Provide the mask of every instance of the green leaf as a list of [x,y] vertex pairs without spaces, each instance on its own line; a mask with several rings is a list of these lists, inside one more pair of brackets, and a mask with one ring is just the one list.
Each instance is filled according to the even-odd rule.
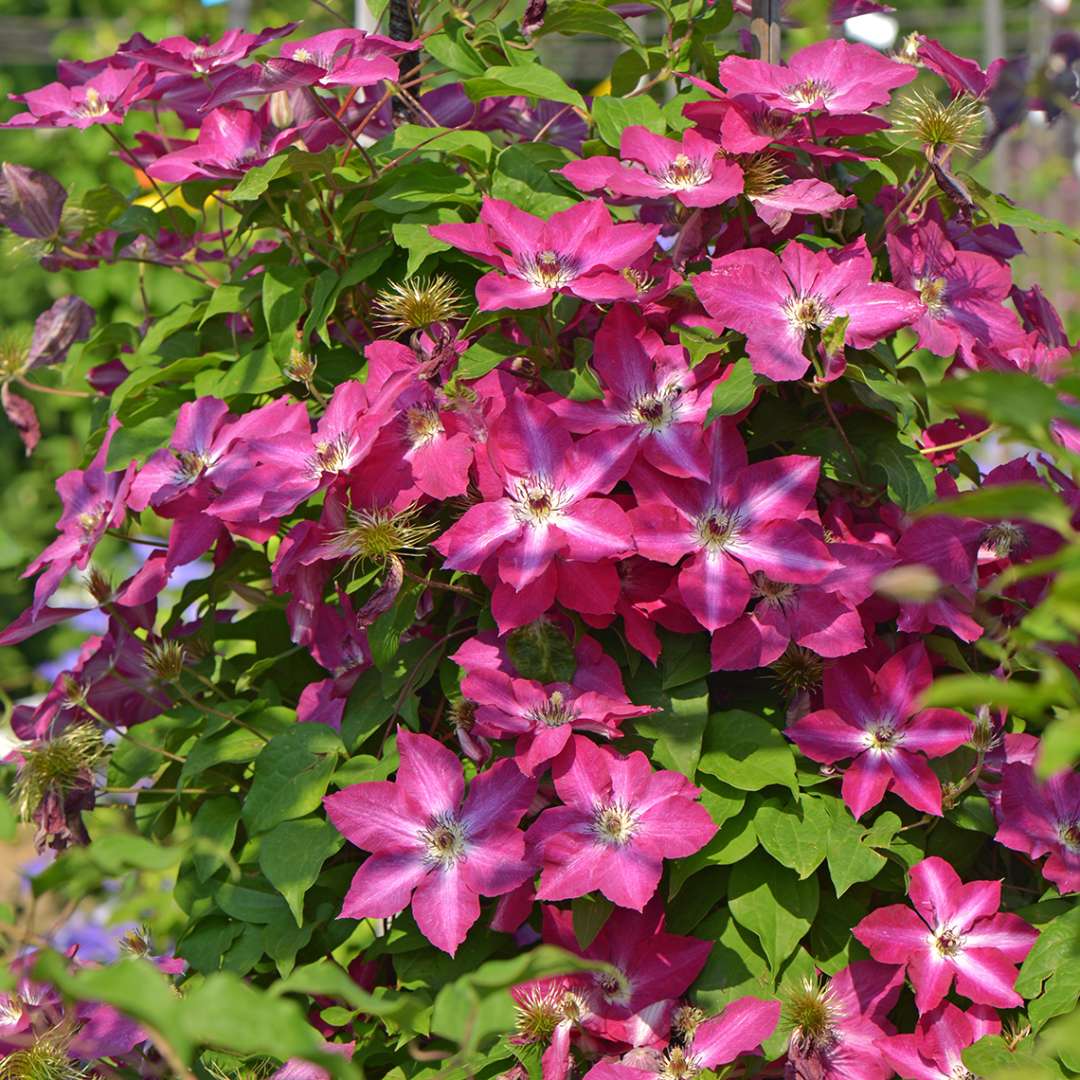
[[1071,531],[1070,521],[1071,513],[1060,496],[1044,485],[1018,483],[1012,484],[986,486],[934,504],[932,512],[966,517],[985,518],[1025,519],[1034,521],[1068,535]]
[[304,292],[309,279],[308,274],[300,267],[272,265],[266,268],[263,275],[262,304],[273,354],[280,361],[286,360],[297,343],[297,325],[305,305]]
[[646,95],[639,95],[632,98],[601,96],[594,99],[592,113],[598,134],[609,146],[619,149],[623,131],[630,126],[643,126],[656,134],[663,135],[666,130],[666,124],[660,108],[654,100]]
[[699,769],[741,790],[758,790],[770,784],[781,784],[798,794],[794,754],[781,733],[762,717],[740,710],[713,714],[707,727]]
[[228,796],[222,796],[206,800],[199,807],[192,821],[192,829],[194,853],[193,859],[196,875],[200,881],[206,881],[229,860],[240,816],[241,807],[239,799]]
[[454,374],[455,379],[471,380],[479,378],[493,370],[506,359],[521,353],[521,345],[510,341],[496,332],[487,334],[472,343],[459,358]]
[[765,853],[758,851],[738,863],[732,869],[729,885],[728,908],[739,924],[756,935],[761,944],[774,977],[778,974],[784,962],[793,954],[799,943],[808,932],[818,909],[819,888],[816,876],[801,880],[791,871],[781,867]]
[[336,732],[323,724],[305,723],[272,738],[255,760],[253,780],[243,807],[242,819],[252,833],[265,832],[281,822],[305,816],[320,806],[338,759],[344,749]]
[[830,817],[822,801],[805,793],[798,804],[775,797],[762,801],[753,820],[759,843],[781,864],[796,871],[801,880],[809,877],[825,858]]
[[343,846],[344,839],[327,820],[320,818],[283,821],[263,836],[259,850],[259,866],[268,879],[286,900],[298,926],[303,925],[303,900],[305,894],[317,880],[324,862]]
[[827,858],[830,875],[838,898],[842,896],[854,883],[872,880],[885,865],[887,859],[864,841],[865,829],[857,823],[844,806],[840,805],[836,809],[830,824],[827,839]]
[[572,644],[564,633],[554,624],[546,620],[539,620],[526,626],[516,629],[509,634],[506,645],[510,659],[522,678],[531,679],[543,683],[563,682],[568,683],[572,680],[576,669],[576,661]]
[[722,380],[716,384],[710,406],[706,415],[706,428],[720,417],[737,413],[748,407],[753,401],[756,391],[756,382],[749,358],[742,357],[724,370]]
[[493,97],[524,95],[537,99],[566,103],[584,110],[585,104],[581,95],[570,87],[556,72],[537,63],[522,66],[510,67],[499,66],[489,67],[485,75],[466,79],[462,85],[470,100],[477,101]]
[[554,175],[554,171],[566,164],[570,157],[569,153],[560,147],[541,142],[535,143],[513,144],[499,154],[492,178],[491,191],[492,196],[514,202],[517,206],[533,214],[546,217],[576,204],[578,200],[569,195],[564,181]]
[[552,0],[549,4],[541,26],[535,33],[536,37],[554,33],[566,35],[585,34],[610,38],[640,53],[644,52],[642,43],[624,18],[594,0]]
[[143,464],[152,452],[168,445],[175,427],[175,416],[170,415],[166,417],[154,417],[134,427],[125,426],[116,431],[110,443],[105,468],[110,471],[124,470],[132,460]]
[[272,181],[286,170],[289,153],[285,152],[274,157],[264,164],[250,168],[233,189],[229,197],[232,202],[252,201],[261,197],[266,191]]
[[1024,228],[1041,235],[1054,234],[1080,245],[1080,232],[1073,228],[1055,219],[1049,218],[1029,209],[1015,205],[1002,194],[992,194],[981,188],[978,203],[981,209],[985,211],[992,224]]
[[552,389],[566,399],[579,402],[602,399],[603,392],[596,375],[587,362],[579,362],[569,369],[544,369],[541,373],[542,380]]
[[603,928],[614,908],[614,904],[601,895],[595,893],[574,899],[571,906],[574,933],[579,947],[583,950],[588,949]]
[[660,695],[648,703],[661,706],[661,711],[634,719],[634,728],[641,735],[654,740],[653,756],[658,764],[682,773],[692,780],[698,767],[703,737],[708,721],[709,692],[703,679]]

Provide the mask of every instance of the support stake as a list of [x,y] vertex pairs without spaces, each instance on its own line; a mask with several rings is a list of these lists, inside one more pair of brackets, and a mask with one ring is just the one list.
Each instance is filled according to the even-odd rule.
[[752,0],[752,8],[750,29],[755,42],[755,54],[757,58],[773,64],[778,64],[780,60],[780,0]]

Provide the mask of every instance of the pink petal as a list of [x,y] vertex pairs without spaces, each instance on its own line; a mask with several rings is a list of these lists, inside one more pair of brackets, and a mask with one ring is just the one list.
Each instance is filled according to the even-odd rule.
[[904,729],[904,746],[920,750],[929,757],[938,757],[946,755],[969,741],[972,736],[972,721],[962,714],[949,709],[931,708],[916,714]]
[[699,1060],[702,1067],[709,1069],[731,1062],[741,1055],[751,1053],[772,1035],[779,1021],[781,1005],[776,999],[767,1001],[752,997],[743,997],[729,1004],[720,1015],[699,1025],[693,1039],[690,1052]]
[[396,787],[413,805],[421,808],[431,817],[456,810],[464,793],[464,782],[461,763],[456,754],[432,737],[413,733],[399,726],[397,740],[400,762],[396,777]]
[[461,518],[435,541],[433,546],[446,556],[445,565],[449,568],[477,572],[486,560],[508,541],[515,539],[521,535],[523,527],[514,516],[511,503],[507,498],[478,503],[469,508]]
[[447,870],[437,869],[432,871],[417,888],[413,898],[412,911],[418,927],[427,939],[438,948],[452,956],[466,937],[469,929],[480,916],[480,905],[478,896],[464,881],[457,867]]
[[785,729],[785,733],[798,747],[801,752],[816,761],[829,764],[846,758],[859,756],[865,749],[863,729],[850,723],[830,709],[824,709],[809,714],[795,722]]
[[857,756],[845,771],[841,786],[843,800],[858,820],[866,811],[880,803],[887,789],[892,776],[887,757],[883,753],[867,751]]
[[750,598],[751,590],[749,578],[740,564],[722,552],[698,552],[683,565],[678,577],[679,593],[690,612],[706,630],[714,631],[731,623],[743,613]]
[[891,905],[873,911],[859,922],[852,931],[855,937],[870,950],[872,957],[879,962],[894,964],[904,964],[916,953],[927,950],[930,946],[930,930],[914,911],[904,905]]
[[893,774],[893,789],[908,805],[925,813],[941,816],[942,811],[940,782],[923,758],[902,748],[897,748],[887,755],[888,764]]
[[953,914],[961,899],[961,880],[950,864],[938,856],[931,856],[921,861],[911,869],[909,877],[909,896],[914,906],[930,926],[936,927],[951,924]]
[[426,824],[426,820],[414,812],[412,807],[400,798],[397,784],[387,781],[374,781],[352,785],[325,797],[324,806],[334,827],[354,845],[368,851],[392,851],[419,850],[418,831]]
[[387,855],[377,854],[369,857],[356,872],[342,906],[341,917],[352,918],[387,918],[400,912],[407,906],[414,889],[425,879],[429,871],[419,854],[398,853]]
[[926,647],[920,643],[916,643],[891,656],[878,671],[874,681],[890,716],[896,719],[902,719],[912,715],[918,698],[929,686],[933,678]]
[[481,836],[494,829],[501,831],[515,827],[531,803],[536,791],[536,783],[522,774],[512,761],[504,759],[476,776],[471,783],[461,814],[462,821],[467,824],[471,835]]
[[773,520],[755,526],[729,546],[728,550],[751,571],[760,570],[773,581],[801,584],[814,584],[823,580],[835,567],[835,563],[824,544],[804,525],[797,521]]
[[[965,946],[980,949],[991,948],[1000,952],[1013,963],[1020,963],[1025,959],[1038,937],[1038,931],[1019,916],[1011,913],[994,914],[992,918],[979,921],[965,936]],[[977,882],[971,884],[999,886],[994,890],[1000,897],[1000,882]]]
[[1014,990],[1018,970],[1003,953],[993,948],[972,948],[966,945],[952,960],[956,969],[956,991],[975,1002],[1000,1008],[1023,1005],[1023,997]]
[[749,465],[737,474],[731,488],[733,499],[740,512],[753,523],[784,519],[797,519],[815,496],[820,468],[820,459],[806,456],[788,455]]
[[560,516],[560,529],[568,541],[568,558],[588,562],[594,562],[609,558],[618,558],[633,553],[630,522],[625,512],[614,501],[604,498],[586,498],[575,504]]

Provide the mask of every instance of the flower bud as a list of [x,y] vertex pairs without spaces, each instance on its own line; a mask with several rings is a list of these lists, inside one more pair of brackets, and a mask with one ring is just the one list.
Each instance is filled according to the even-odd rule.
[[36,319],[26,364],[26,370],[62,363],[73,345],[88,338],[96,318],[94,309],[78,296],[69,295],[59,299]]
[[55,239],[59,231],[62,211],[68,194],[61,184],[49,175],[23,166],[5,162],[0,165],[0,222],[17,235],[30,239],[45,240]]
[[941,590],[942,584],[935,572],[928,566],[913,564],[893,568],[882,573],[874,581],[874,588],[877,593],[897,602],[927,603],[933,600]]

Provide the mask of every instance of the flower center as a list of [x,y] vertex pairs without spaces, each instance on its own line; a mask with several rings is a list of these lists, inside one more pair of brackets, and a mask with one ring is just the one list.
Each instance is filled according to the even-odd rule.
[[407,410],[405,415],[408,437],[414,448],[429,443],[443,433],[443,426],[436,410],[422,407],[412,407]]
[[920,298],[932,316],[940,316],[946,309],[945,298],[946,294],[947,282],[944,277],[940,277],[916,279],[914,283]]
[[212,462],[211,456],[205,452],[185,450],[176,453],[177,469],[177,477],[181,483],[194,483]]
[[763,602],[774,607],[781,607],[794,596],[798,587],[789,583],[775,582],[767,578],[763,572],[755,572],[752,576],[753,589]]
[[576,713],[566,701],[561,691],[553,691],[545,705],[531,711],[526,715],[535,723],[543,726],[555,728],[573,722],[576,717]]
[[419,832],[418,836],[425,848],[424,861],[430,865],[447,871],[465,857],[467,836],[464,826],[451,811],[432,817],[430,824]]
[[783,307],[784,314],[793,328],[804,332],[813,329],[822,329],[834,320],[833,308],[820,296],[812,294],[793,296],[786,301]]
[[1063,823],[1059,826],[1059,834],[1063,845],[1073,851],[1080,851],[1080,821],[1075,821],[1071,822]]
[[628,1004],[631,994],[631,984],[625,973],[617,969],[612,972],[605,972],[597,975],[596,981],[606,1001],[621,1004]]
[[890,721],[879,721],[874,727],[865,733],[864,738],[868,748],[882,752],[894,750],[903,739],[903,734],[897,731]]
[[717,508],[707,512],[699,517],[696,522],[696,531],[701,544],[709,551],[720,551],[728,546],[737,538],[739,531],[739,520],[736,513],[721,508]]
[[577,265],[569,258],[549,249],[538,252],[524,260],[521,268],[523,278],[539,288],[546,289],[555,289],[566,285],[578,276]]
[[611,803],[596,807],[592,828],[594,835],[603,843],[613,846],[623,846],[629,843],[637,829],[637,813],[616,799]]
[[588,1011],[584,1001],[578,994],[572,991],[564,991],[558,1003],[558,1009],[563,1019],[572,1023],[579,1023]]
[[333,439],[316,443],[314,452],[308,460],[308,465],[312,476],[319,479],[324,472],[340,472],[348,461],[349,451],[349,440],[345,434],[340,434]]
[[947,958],[953,957],[962,951],[964,937],[957,931],[950,927],[943,927],[936,932],[933,938],[933,944],[940,956]]
[[85,537],[91,537],[96,533],[104,521],[110,508],[107,503],[101,502],[96,504],[91,508],[79,514],[76,520]]
[[699,1058],[689,1054],[681,1047],[672,1047],[666,1052],[657,1075],[664,1080],[690,1080],[702,1070]]
[[1026,546],[1027,540],[1025,530],[1014,523],[1005,521],[997,523],[989,527],[983,536],[982,547],[986,548],[998,558],[1006,558],[1014,552]]
[[628,419],[631,423],[643,425],[651,431],[664,430],[672,424],[676,417],[676,400],[680,392],[678,387],[670,387],[664,392],[642,394],[635,399],[629,411]]
[[672,161],[667,168],[657,175],[657,179],[662,186],[670,190],[684,190],[694,188],[706,183],[711,179],[711,165],[705,161],[692,159],[684,153],[680,153]]
[[307,49],[302,47],[295,50],[293,54],[293,59],[298,62],[305,63],[309,63],[313,58],[313,54]]
[[109,105],[94,87],[86,87],[83,105],[77,110],[77,115],[86,118],[95,118],[105,115],[109,110]]
[[790,85],[783,92],[785,97],[793,103],[809,107],[814,105],[819,101],[826,104],[836,92],[832,84],[824,80],[808,78],[801,82]]
[[761,197],[770,193],[782,185],[785,174],[779,162],[772,154],[760,153],[754,155],[742,163],[744,175],[744,193],[749,197]]
[[518,482],[516,494],[513,498],[513,511],[518,521],[534,525],[546,524],[561,507],[560,493],[549,483],[541,478],[530,478]]
[[657,283],[657,279],[649,275],[643,271],[632,268],[624,268],[621,272],[622,276],[631,284],[639,295],[646,293],[654,287]]

